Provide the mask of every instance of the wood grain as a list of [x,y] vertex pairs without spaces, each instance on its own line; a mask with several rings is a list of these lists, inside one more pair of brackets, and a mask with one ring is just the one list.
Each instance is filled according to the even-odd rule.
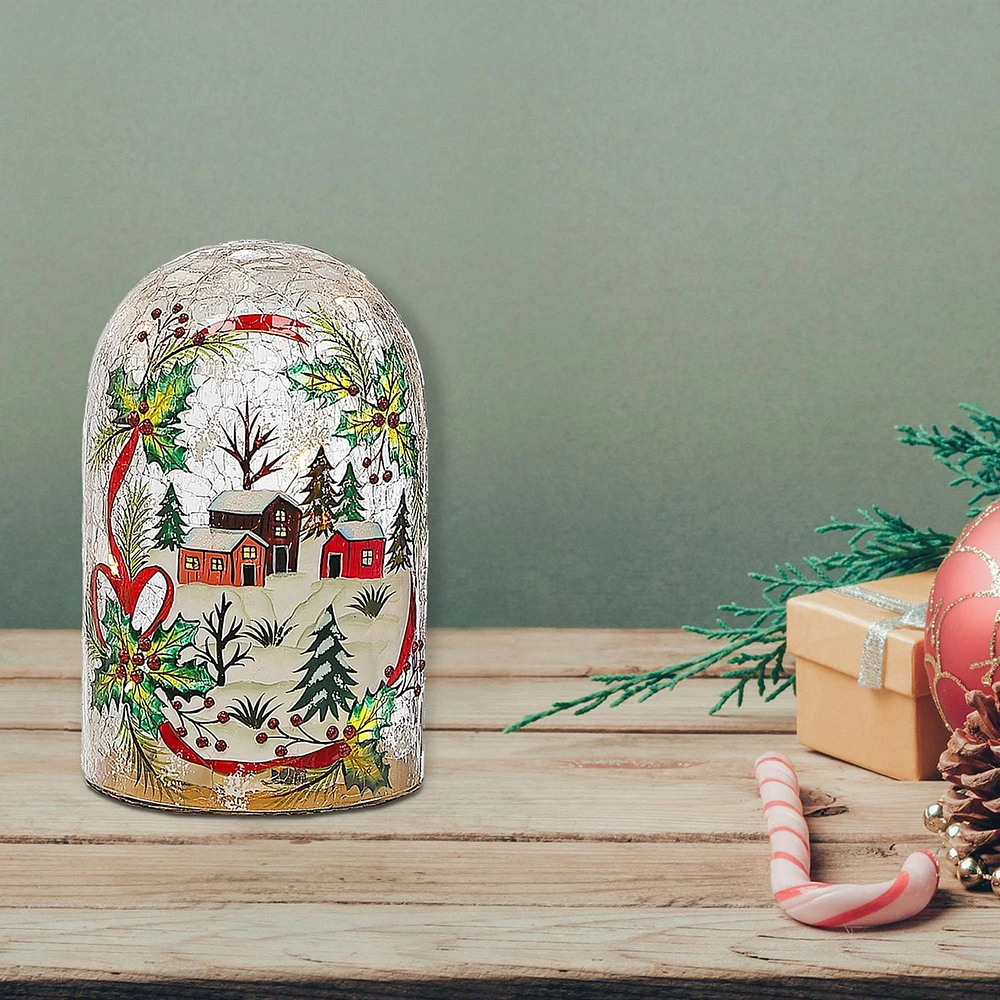
[[532,630],[434,630],[429,640],[425,787],[389,806],[317,816],[230,817],[174,814],[122,805],[87,788],[79,771],[79,635],[73,631],[0,633],[0,996],[43,998],[311,998],[634,1000],[647,997],[918,997],[995,996],[1000,977],[989,946],[1000,903],[946,881],[928,913],[907,925],[847,934],[797,926],[769,903],[765,837],[751,761],[766,748],[789,753],[801,773],[815,846],[814,876],[831,882],[890,878],[910,850],[934,845],[920,823],[923,806],[937,797],[940,783],[898,783],[801,748],[794,742],[794,698],[704,715],[727,682],[702,678],[642,704],[553,719],[523,732],[503,736],[499,728],[526,712],[591,689],[590,674],[654,667],[703,649],[698,638],[678,633]]
[[[700,636],[675,629],[653,630],[564,629],[438,629],[428,630],[428,670],[433,677],[583,677],[604,673],[643,671],[674,664],[709,651],[716,646]],[[76,630],[0,630],[0,678],[28,677],[79,678],[81,659],[80,633]]]
[[[749,733],[789,733],[794,731],[794,695],[789,691],[770,703],[755,698],[739,708],[732,702],[714,716],[707,712],[731,682],[712,678],[698,679],[643,703],[633,700],[613,709],[605,706],[584,715],[565,713],[543,720],[532,727],[532,731],[676,732]],[[515,684],[503,678],[434,677],[426,687],[424,726],[429,730],[499,731],[509,724],[560,699],[588,693],[594,688],[594,681],[576,678],[522,678]],[[81,688],[79,678],[28,678],[0,679],[0,729],[63,729],[77,731],[80,727]]]

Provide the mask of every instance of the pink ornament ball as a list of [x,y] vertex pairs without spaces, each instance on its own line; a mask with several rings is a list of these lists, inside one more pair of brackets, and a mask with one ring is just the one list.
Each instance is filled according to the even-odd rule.
[[977,688],[989,692],[994,684],[1000,683],[1000,550],[1000,504],[998,500],[969,522],[952,547],[938,571],[929,599],[925,639],[925,665],[932,694],[940,714],[950,729],[960,728],[970,710],[965,694]]

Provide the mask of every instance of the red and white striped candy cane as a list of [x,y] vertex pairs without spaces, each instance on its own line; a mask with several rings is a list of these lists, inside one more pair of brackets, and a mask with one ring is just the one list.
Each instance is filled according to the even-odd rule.
[[821,928],[844,928],[877,926],[913,917],[926,907],[938,887],[939,867],[930,851],[913,852],[904,862],[901,873],[894,880],[871,885],[834,885],[810,881],[810,852],[809,833],[802,808],[797,777],[790,761],[782,753],[770,752],[757,759],[755,769],[771,846],[771,882],[776,904],[797,921]]

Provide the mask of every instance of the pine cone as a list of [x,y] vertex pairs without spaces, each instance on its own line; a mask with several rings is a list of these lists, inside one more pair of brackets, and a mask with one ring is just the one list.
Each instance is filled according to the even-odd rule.
[[996,684],[991,696],[980,690],[968,692],[967,702],[973,708],[962,727],[954,731],[939,761],[939,769],[943,777],[951,786],[941,800],[946,826],[956,824],[960,830],[947,841],[963,858],[974,854],[985,866],[1000,867],[1000,684]]

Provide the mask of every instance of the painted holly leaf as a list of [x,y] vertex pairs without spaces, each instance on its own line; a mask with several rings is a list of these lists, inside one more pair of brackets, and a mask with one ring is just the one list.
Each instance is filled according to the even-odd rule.
[[148,638],[148,649],[141,648],[147,644],[128,618],[118,601],[112,598],[108,601],[103,618],[108,649],[91,683],[91,705],[98,709],[125,703],[141,730],[153,733],[164,720],[159,689],[180,693],[206,693],[213,684],[204,665],[194,661],[178,664],[179,654],[193,642],[199,626],[197,622],[177,617],[168,627],[157,626]]
[[384,756],[377,748],[377,742],[373,740],[368,743],[353,745],[350,753],[341,760],[346,789],[356,788],[361,794],[367,791],[375,792],[389,784],[389,765]]
[[406,397],[407,385],[405,375],[405,370],[395,350],[389,349],[378,367],[377,376],[378,396],[386,398],[388,402],[387,412],[401,413],[406,408]]
[[293,388],[303,391],[309,398],[318,400],[321,406],[328,406],[340,401],[349,396],[351,387],[357,388],[356,384],[342,365],[336,362],[328,362],[317,359],[314,363],[299,359],[285,371]]
[[382,728],[389,724],[395,700],[395,690],[383,682],[375,692],[367,691],[365,695],[354,704],[348,719],[348,724],[354,727],[356,734],[350,742],[360,744],[378,740]]
[[108,395],[113,415],[112,433],[126,432],[134,426],[139,428],[143,448],[148,462],[160,465],[164,471],[186,470],[186,449],[176,441],[182,429],[177,422],[178,415],[188,407],[187,398],[195,388],[191,377],[194,361],[185,364],[177,363],[173,368],[148,379],[140,385],[135,384],[123,367],[112,371],[109,378]]
[[376,441],[385,430],[385,413],[379,409],[363,402],[356,410],[342,413],[340,423],[334,433],[338,436],[346,438],[353,448],[360,442],[369,443]]
[[388,424],[386,429],[390,458],[397,463],[401,474],[405,476],[413,476],[416,470],[417,448],[411,423],[400,423],[395,428]]

